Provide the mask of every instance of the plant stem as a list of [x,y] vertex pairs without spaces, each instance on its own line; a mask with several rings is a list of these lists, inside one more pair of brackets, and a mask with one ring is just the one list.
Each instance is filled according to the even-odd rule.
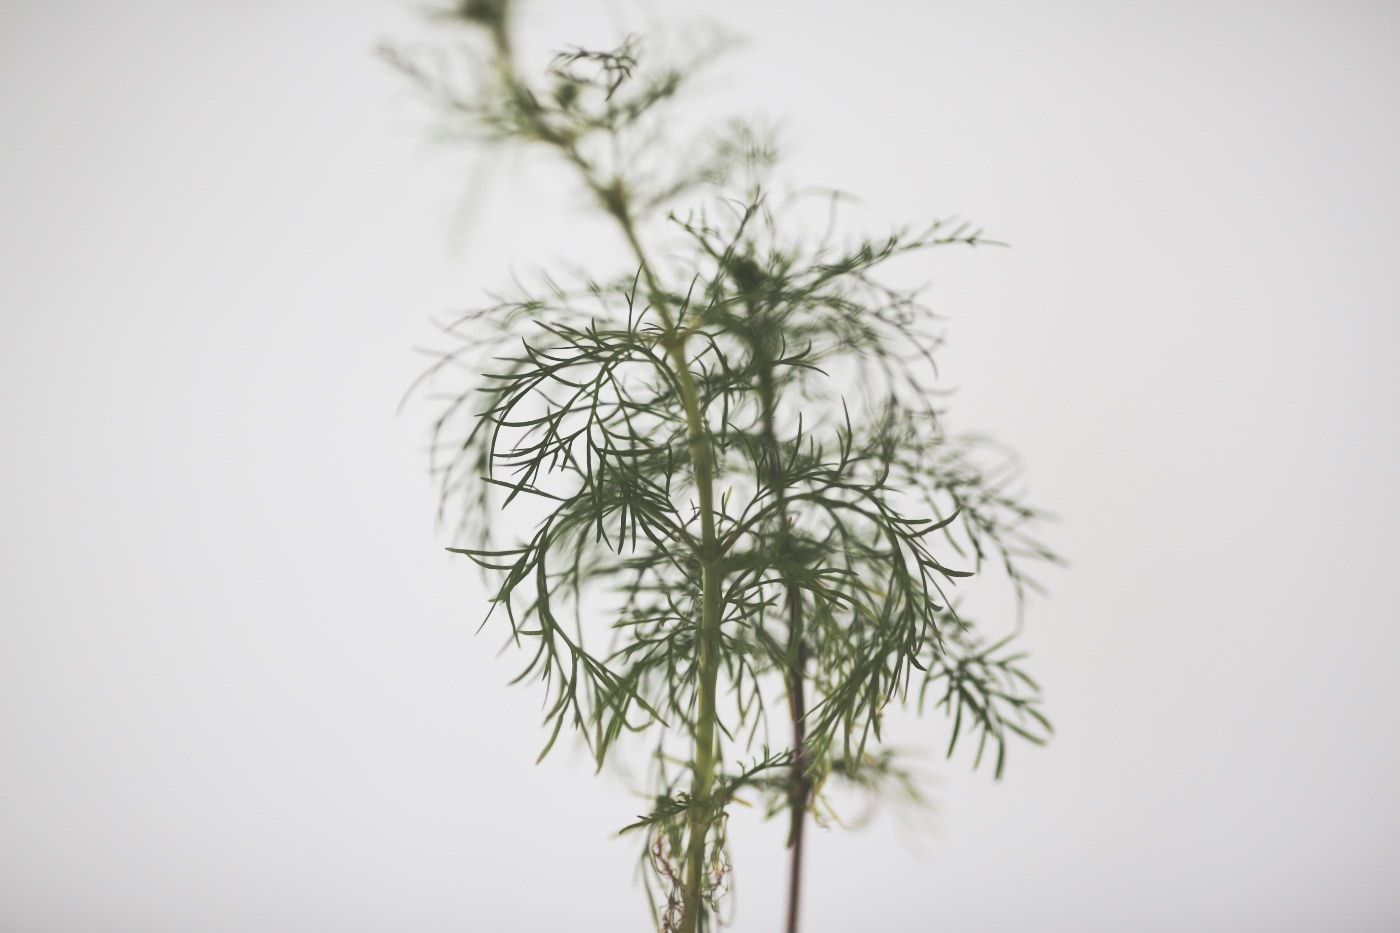
[[[789,580],[785,593],[789,630],[786,673],[794,755],[788,789],[790,820],[788,844],[791,851],[788,885],[786,932],[791,933],[798,931],[806,815],[811,789],[805,733],[805,647],[803,641],[803,606],[799,587]],[[768,483],[775,496],[779,521],[785,536],[790,538],[792,525],[787,503],[786,486],[776,431],[776,401],[772,378],[772,357],[764,337],[761,333],[754,343],[757,358],[758,386],[762,414],[761,439],[768,462]]]
[[802,613],[800,600],[789,586],[788,605],[792,630],[789,645],[789,695],[793,737],[794,757],[789,787],[790,826],[789,845],[791,852],[789,873],[786,933],[797,933],[799,917],[806,817],[808,802],[811,792],[811,780],[807,771],[808,761],[805,733],[805,654],[802,644]]
[[[661,341],[672,367],[685,413],[701,523],[702,615],[697,635],[697,720],[695,726],[689,833],[685,863],[681,933],[696,933],[704,908],[705,848],[714,820],[713,793],[718,759],[716,697],[721,647],[720,638],[722,572],[714,511],[714,460],[710,437],[686,351],[687,333],[680,330],[668,300],[640,242],[621,181],[605,182],[570,139],[558,135],[542,120],[532,120],[537,138],[557,148],[580,173],[584,182],[618,224],[642,271],[650,301],[662,324],[664,336]],[[527,118],[536,113],[529,91],[517,75],[504,17],[493,23],[491,30],[499,70]]]
[[678,388],[685,411],[701,521],[702,617],[698,633],[698,673],[697,706],[687,850],[684,863],[684,882],[681,933],[696,933],[704,906],[703,898],[706,845],[716,812],[711,804],[718,754],[716,738],[716,695],[719,665],[722,573],[719,565],[720,551],[715,527],[713,495],[714,471],[713,453],[698,394],[685,352],[685,334],[677,334],[677,323],[670,314],[664,294],[636,234],[635,227],[623,201],[614,211],[630,247],[641,265],[653,306],[657,309],[668,335],[664,345],[675,369]]

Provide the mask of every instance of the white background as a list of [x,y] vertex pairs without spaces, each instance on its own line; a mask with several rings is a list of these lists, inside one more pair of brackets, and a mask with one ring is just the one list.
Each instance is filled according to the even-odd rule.
[[[535,693],[505,686],[517,659],[495,656],[500,628],[473,635],[484,600],[476,578],[442,551],[420,448],[425,407],[394,414],[435,314],[474,303],[509,274],[560,259],[622,259],[614,243],[560,208],[551,172],[424,145],[422,117],[371,47],[421,31],[411,8],[390,2],[6,2],[0,13],[0,921],[4,931],[645,930],[632,843],[610,838],[643,805],[569,749],[533,767],[541,739]],[[710,87],[708,105],[781,118],[793,178],[860,192],[871,216],[905,222],[953,212],[974,218],[1013,249],[938,254],[927,269],[933,303],[949,316],[944,375],[959,387],[954,422],[1005,437],[1025,456],[1034,498],[1063,517],[1047,536],[1073,564],[1030,609],[1028,640],[1060,734],[1047,750],[1015,749],[1003,783],[932,757],[934,817],[887,812],[866,830],[813,833],[807,931],[1380,931],[1400,926],[1400,781],[1395,574],[1400,507],[1396,394],[1400,7],[1374,3],[723,3],[702,10],[750,40]],[[537,48],[606,40],[703,5],[534,2],[525,22]],[[774,930],[780,917],[781,831],[741,818],[736,825],[736,931]],[[929,718],[901,737],[937,749],[947,726]]]

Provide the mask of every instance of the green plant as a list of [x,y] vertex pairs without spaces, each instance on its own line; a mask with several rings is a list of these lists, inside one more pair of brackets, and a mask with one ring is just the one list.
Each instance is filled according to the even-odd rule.
[[[463,364],[479,378],[452,395],[434,424],[433,461],[445,513],[459,509],[463,553],[494,578],[493,606],[530,657],[518,680],[537,680],[548,693],[546,754],[567,726],[582,735],[599,766],[625,732],[654,740],[655,806],[622,831],[642,835],[657,924],[665,930],[705,930],[726,886],[726,808],[745,789],[788,817],[791,854],[788,930],[796,930],[804,830],[829,778],[878,786],[904,777],[888,750],[877,751],[883,712],[892,701],[934,706],[952,718],[949,755],[963,737],[992,752],[999,777],[1011,736],[1039,743],[1050,733],[1035,686],[1006,639],[987,645],[948,598],[952,585],[990,561],[1002,566],[1019,594],[1032,585],[1023,563],[1053,558],[1027,531],[1038,515],[1014,493],[1012,463],[991,444],[950,433],[932,399],[933,317],[913,293],[883,284],[877,274],[895,258],[948,245],[988,243],[970,226],[944,222],[838,245],[832,231],[809,238],[801,198],[779,202],[768,181],[773,152],[757,133],[736,122],[666,150],[673,105],[694,66],[651,68],[634,39],[609,52],[575,49],[558,55],[541,79],[527,80],[516,63],[506,0],[474,0],[449,14],[484,39],[484,56],[468,79],[431,54],[389,51],[393,63],[429,92],[451,122],[484,143],[535,146],[562,158],[615,227],[631,258],[623,274],[564,285],[550,279],[461,316],[444,329],[458,342],[427,375]],[[538,521],[523,541],[495,543],[487,535],[500,508]],[[791,739],[774,743],[768,715],[779,709]]]

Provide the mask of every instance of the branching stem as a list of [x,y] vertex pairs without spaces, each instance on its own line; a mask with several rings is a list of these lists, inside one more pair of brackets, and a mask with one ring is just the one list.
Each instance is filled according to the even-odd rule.
[[[685,414],[702,532],[698,557],[702,567],[702,613],[697,640],[697,711],[692,762],[692,787],[685,861],[681,933],[696,933],[705,904],[704,892],[707,842],[716,814],[712,799],[718,759],[716,698],[721,649],[722,588],[721,549],[717,535],[714,504],[714,459],[710,436],[686,350],[688,330],[683,331],[642,245],[621,184],[605,182],[569,139],[554,132],[544,121],[536,121],[534,128],[540,140],[554,146],[580,172],[582,179],[618,224],[640,267],[650,302],[665,331],[661,342],[671,363]],[[528,90],[516,72],[509,38],[503,21],[492,32],[500,74],[521,105],[523,114],[533,113]]]
[[702,612],[698,641],[698,706],[693,755],[692,807],[689,817],[683,898],[682,933],[695,933],[704,904],[703,896],[707,841],[715,814],[711,802],[719,753],[716,738],[716,695],[721,646],[720,635],[722,574],[714,514],[714,460],[710,438],[686,352],[686,333],[677,333],[677,321],[649,262],[623,198],[616,200],[613,212],[642,270],[651,303],[656,310],[668,335],[664,345],[673,364],[685,412],[701,522]]

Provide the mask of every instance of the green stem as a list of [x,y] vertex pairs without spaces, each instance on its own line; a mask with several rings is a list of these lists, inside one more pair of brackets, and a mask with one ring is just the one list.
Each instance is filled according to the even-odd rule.
[[[701,521],[702,616],[697,639],[698,691],[687,851],[684,863],[682,933],[697,933],[703,911],[706,845],[716,814],[712,801],[718,759],[716,697],[721,646],[720,637],[722,573],[714,510],[714,459],[710,438],[686,350],[688,332],[680,330],[667,298],[639,240],[623,187],[617,182],[604,182],[570,139],[559,135],[542,120],[534,119],[534,129],[538,139],[557,148],[581,174],[584,181],[610,215],[616,219],[642,270],[650,302],[658,314],[665,335],[662,342],[673,369],[685,414]],[[533,115],[532,99],[517,75],[503,15],[491,28],[500,72],[525,115]]]
[[670,314],[665,297],[636,234],[635,227],[623,204],[613,211],[641,267],[652,305],[656,308],[668,335],[664,345],[675,369],[678,388],[685,412],[701,519],[702,617],[698,635],[698,690],[687,850],[684,862],[683,908],[680,933],[696,933],[704,908],[704,888],[707,842],[716,813],[711,804],[718,758],[716,699],[719,665],[722,576],[713,502],[714,468],[713,451],[685,348],[687,335],[677,332],[677,323]]

